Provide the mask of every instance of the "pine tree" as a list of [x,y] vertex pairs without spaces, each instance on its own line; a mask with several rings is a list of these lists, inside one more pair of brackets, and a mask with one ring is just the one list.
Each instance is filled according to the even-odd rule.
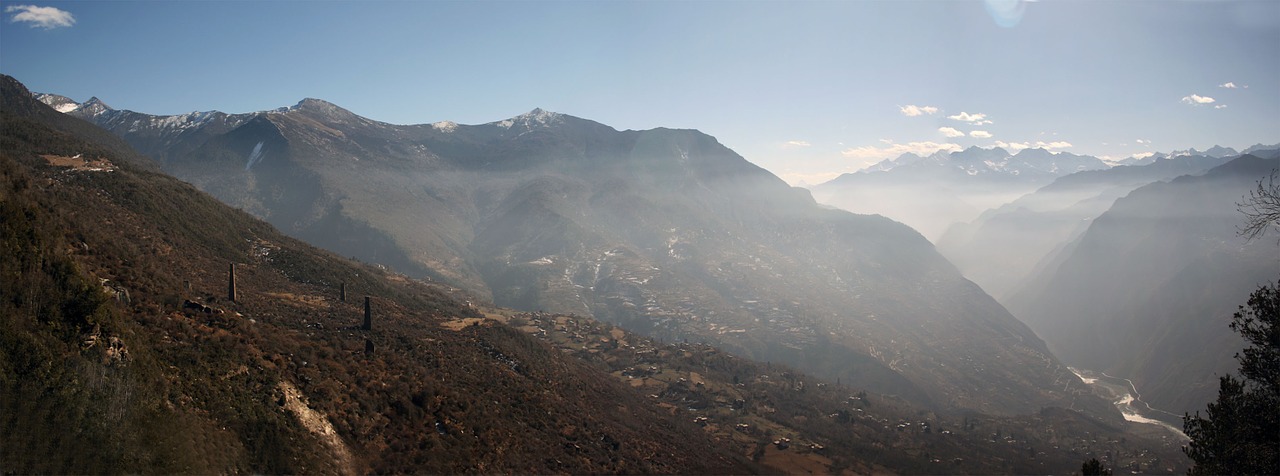
[[1229,326],[1247,340],[1248,346],[1236,357],[1240,364],[1240,379],[1230,375],[1221,376],[1218,400],[1208,404],[1205,417],[1184,415],[1184,431],[1191,440],[1182,450],[1195,462],[1191,474],[1280,474],[1280,325],[1280,281],[1274,286],[1263,285],[1251,295],[1246,306],[1241,306]]

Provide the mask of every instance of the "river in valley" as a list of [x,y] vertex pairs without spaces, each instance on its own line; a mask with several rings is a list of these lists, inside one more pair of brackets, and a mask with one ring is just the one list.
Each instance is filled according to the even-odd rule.
[[1068,367],[1068,368],[1100,395],[1110,399],[1121,412],[1126,420],[1139,423],[1158,425],[1168,429],[1185,439],[1187,438],[1181,427],[1182,416],[1169,412],[1154,408],[1141,400],[1141,396],[1131,380],[1112,376],[1099,372]]

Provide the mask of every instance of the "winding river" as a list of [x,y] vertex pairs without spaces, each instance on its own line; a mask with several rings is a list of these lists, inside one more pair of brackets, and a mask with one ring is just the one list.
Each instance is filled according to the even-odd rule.
[[1144,401],[1131,380],[1112,376],[1105,373],[1067,367],[1085,383],[1095,390],[1098,394],[1111,399],[1127,421],[1157,425],[1168,429],[1185,439],[1187,438],[1180,426],[1182,416],[1152,407]]

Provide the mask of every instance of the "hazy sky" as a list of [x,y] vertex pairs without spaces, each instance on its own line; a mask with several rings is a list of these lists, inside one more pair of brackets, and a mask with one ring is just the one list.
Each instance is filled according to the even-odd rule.
[[1041,145],[1067,151],[1119,158],[1142,152],[1280,142],[1280,1],[994,1],[986,2],[738,2],[734,1],[558,2],[0,2],[0,72],[14,76],[34,91],[63,94],[81,102],[94,95],[116,108],[159,114],[209,110],[247,112],[291,105],[306,97],[323,98],[371,119],[404,124],[450,120],[464,124],[497,121],[538,107],[595,120],[619,129],[698,128],[789,181],[816,183],[902,152],[1003,144],[1012,148]]

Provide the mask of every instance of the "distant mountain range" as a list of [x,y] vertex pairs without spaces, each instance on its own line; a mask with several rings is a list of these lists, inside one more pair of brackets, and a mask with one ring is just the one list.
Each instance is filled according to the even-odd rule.
[[[431,277],[511,308],[587,314],[669,341],[698,339],[755,359],[785,362],[832,380],[858,381],[871,390],[946,407],[978,409],[998,414],[1033,412],[1052,404],[1114,415],[1107,403],[1090,395],[1032,332],[954,268],[920,234],[891,220],[823,208],[804,189],[795,189],[696,130],[620,131],[586,119],[539,110],[483,125],[442,123],[402,126],[369,120],[321,100],[307,99],[292,107],[248,114],[196,113],[177,116],[156,116],[112,109],[95,100],[76,106],[56,96],[41,95],[43,101],[114,132],[160,164],[164,170],[311,243],[415,276]],[[1061,156],[1064,167],[1078,167],[1083,159]],[[1009,159],[1005,169],[1024,167],[1022,159]],[[1025,151],[1019,157],[1035,157],[1042,152]]]
[[983,210],[1006,203],[1047,183],[1058,177],[1079,171],[1107,168],[1107,164],[1096,158],[1065,153],[1053,153],[1043,149],[1025,149],[1013,154],[1001,148],[988,149],[971,147],[957,152],[941,151],[926,157],[908,153],[894,159],[884,161],[866,170],[843,175],[812,188],[814,196],[819,202],[859,213],[882,215],[912,226],[931,239],[936,239],[953,223],[970,221]]
[[1200,174],[1230,159],[1203,156],[1178,156],[1141,165],[1118,166],[1108,169],[1086,171],[1060,177],[1048,185],[1009,203],[984,212],[972,222],[952,225],[937,241],[938,249],[968,277],[997,299],[1007,298],[1053,251],[1066,245],[1084,232],[1092,220],[1108,210],[1115,200],[1142,186],[1159,181],[1166,181],[1182,175]]
[[[1014,176],[1032,180],[1047,177],[1056,177],[1080,171],[1106,168],[1107,164],[1097,157],[1077,155],[1065,152],[1051,152],[1043,148],[1026,148],[1012,154],[1002,147],[986,148],[973,146],[956,152],[939,151],[926,157],[908,153],[893,159],[888,159],[855,174],[869,174],[904,169],[923,174],[943,177],[952,175],[971,176]],[[854,174],[843,174],[847,177]]]
[[1274,144],[1268,145],[1259,143],[1240,151],[1231,148],[1216,145],[1204,151],[1199,151],[1194,148],[1183,150],[1176,150],[1168,153],[1158,152],[1132,157],[1118,161],[1115,165],[1143,165],[1155,162],[1162,159],[1166,159],[1191,156],[1200,156],[1216,158],[1229,158],[1247,154],[1255,154],[1259,152],[1273,151],[1280,148],[1280,144]]
[[[925,157],[910,153],[883,161],[864,170],[845,174],[811,189],[819,202],[859,213],[879,214],[910,225],[932,240],[938,240],[953,224],[973,221],[985,210],[999,207],[1050,183],[1055,179],[1079,172],[1102,170],[1121,165],[1145,165],[1165,159],[1193,156],[1224,158],[1239,155],[1234,149],[1215,146],[1203,152],[1192,149],[1167,153],[1154,153],[1111,162],[1092,156],[1050,151],[1042,148],[1029,148],[1012,153],[1002,148],[980,148],[975,146],[958,152],[940,151]],[[1246,151],[1269,150],[1278,147],[1257,144]]]

